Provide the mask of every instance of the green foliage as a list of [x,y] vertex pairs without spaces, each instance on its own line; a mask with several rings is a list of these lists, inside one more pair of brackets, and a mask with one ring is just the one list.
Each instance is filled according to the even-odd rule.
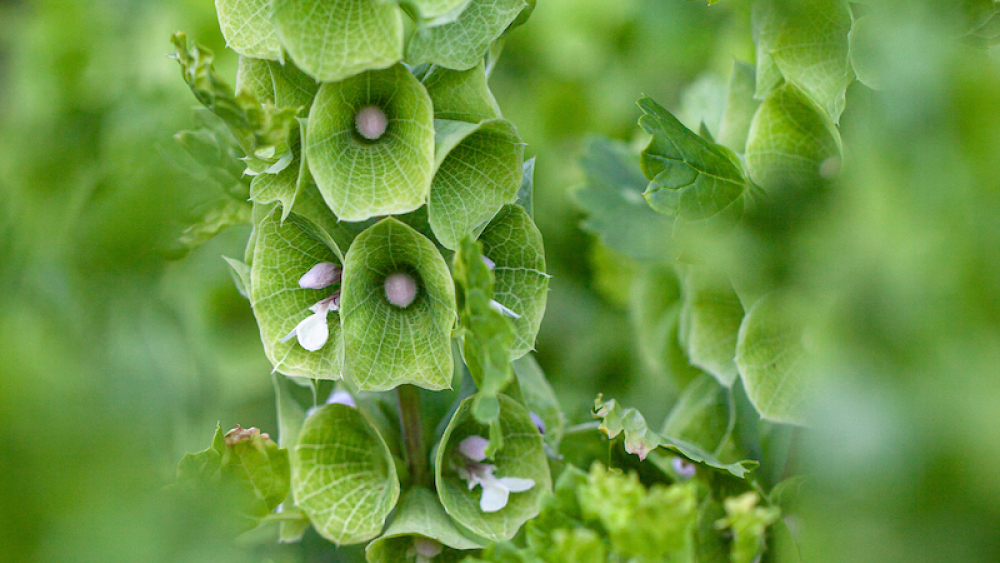
[[[371,563],[392,563],[418,560],[420,556],[418,545],[422,539],[436,542],[442,549],[440,554],[432,557],[436,561],[459,561],[463,556],[462,551],[478,549],[483,546],[463,535],[446,513],[436,495],[427,488],[413,488],[408,491],[400,501],[393,520],[381,537],[370,543],[366,550],[366,559]],[[428,542],[433,549],[434,543]]]
[[322,407],[307,419],[292,453],[292,489],[296,505],[306,513],[318,533],[337,544],[359,543],[377,537],[400,494],[400,486],[392,456],[385,442],[369,421],[355,408],[340,403]]
[[406,55],[408,61],[415,64],[432,63],[455,70],[465,70],[475,67],[487,52],[492,42],[496,40],[528,5],[525,0],[470,0],[454,21],[440,25],[418,27],[407,48]]
[[776,521],[780,515],[780,510],[776,507],[758,507],[759,497],[756,493],[750,492],[737,497],[727,499],[724,504],[727,516],[716,523],[717,528],[730,528],[734,537],[730,560],[734,563],[751,563],[761,552],[764,546],[764,539],[765,529]]

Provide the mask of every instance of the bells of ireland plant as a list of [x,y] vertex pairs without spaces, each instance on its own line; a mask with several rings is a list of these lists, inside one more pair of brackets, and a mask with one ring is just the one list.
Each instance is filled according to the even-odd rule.
[[551,477],[540,434],[527,409],[515,400],[505,395],[499,395],[500,410],[499,424],[504,446],[489,459],[486,455],[490,427],[476,420],[472,413],[473,397],[463,401],[444,432],[438,449],[435,472],[436,485],[443,507],[456,523],[477,536],[493,541],[503,541],[511,538],[524,522],[538,514],[540,500],[544,492],[551,489]]
[[327,204],[337,217],[345,221],[362,221],[372,217],[410,212],[423,205],[428,196],[434,163],[434,135],[432,103],[423,85],[401,64],[386,69],[366,72],[338,82],[322,84],[309,114],[305,153],[309,169]]
[[451,337],[456,317],[454,284],[446,263],[435,245],[423,235],[396,219],[386,218],[366,229],[354,240],[347,254],[340,305],[347,363],[346,368],[353,381],[360,389],[382,391],[404,384],[411,384],[433,390],[450,388],[453,372]]
[[359,543],[377,537],[400,494],[400,486],[392,455],[385,441],[372,424],[358,409],[346,404],[332,403],[320,408],[307,418],[291,454],[292,491],[295,505],[302,509],[320,535],[338,544]]
[[332,239],[313,223],[295,214],[281,222],[281,209],[275,208],[260,221],[255,230],[256,235],[249,281],[251,302],[260,330],[265,352],[277,371],[286,375],[322,379],[341,379],[343,364],[343,343],[338,313],[340,307],[341,253]]

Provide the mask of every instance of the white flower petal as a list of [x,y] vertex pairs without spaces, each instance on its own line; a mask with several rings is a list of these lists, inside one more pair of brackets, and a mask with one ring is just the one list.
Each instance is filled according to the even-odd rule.
[[320,262],[314,266],[305,274],[299,279],[299,287],[306,289],[322,289],[340,281],[341,277],[342,271],[337,265],[331,262]]
[[491,271],[495,269],[495,263],[487,257],[484,255],[481,256],[483,262],[484,262],[487,267]]
[[485,450],[490,441],[478,435],[470,435],[461,441],[458,447],[459,453],[464,457],[475,462],[480,462],[486,459]]
[[536,483],[531,479],[511,477],[502,477],[498,479],[500,483],[511,492],[523,492],[531,489]]
[[520,319],[521,316],[505,306],[494,300],[491,300],[489,303],[490,307],[495,310],[506,316],[516,319]]
[[325,311],[315,313],[311,315],[298,324],[295,330],[299,344],[305,349],[309,351],[316,351],[322,348],[326,343],[329,337],[329,328],[327,322],[327,313]]
[[418,554],[429,559],[435,557],[440,554],[443,550],[442,544],[435,540],[421,536],[415,536],[413,542],[413,546],[417,554]]
[[487,513],[496,512],[505,507],[509,498],[509,490],[497,482],[490,483],[484,481],[482,484],[483,490],[480,503],[480,507],[482,511]]
[[356,409],[356,404],[351,394],[344,390],[336,390],[327,398],[326,404],[342,404]]

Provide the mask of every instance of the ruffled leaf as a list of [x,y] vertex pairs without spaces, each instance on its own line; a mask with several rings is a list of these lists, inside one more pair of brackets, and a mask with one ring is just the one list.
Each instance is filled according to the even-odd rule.
[[342,263],[339,249],[322,230],[311,222],[293,213],[282,223],[280,210],[274,209],[255,228],[256,236],[251,272],[251,301],[260,330],[265,353],[277,371],[286,375],[322,379],[338,379],[342,378],[344,351],[338,312],[331,309],[326,318],[329,334],[324,347],[314,352],[304,349],[295,338],[282,342],[299,323],[314,314],[309,308],[331,295],[336,288],[304,289],[299,287],[299,278],[320,262]]
[[436,146],[435,155],[436,165],[428,205],[428,214],[431,227],[440,243],[448,249],[457,249],[460,240],[490,220],[504,204],[515,202],[521,182],[524,146],[513,125],[505,120],[489,120],[474,124],[463,121],[435,121]]
[[[347,368],[354,383],[363,390],[388,390],[402,384],[411,384],[433,390],[450,388],[453,372],[451,349],[451,335],[456,316],[454,285],[446,263],[432,242],[408,226],[392,218],[386,218],[368,228],[355,239],[346,258],[341,301]],[[387,296],[386,280],[395,273],[403,273],[416,282],[416,294],[405,308],[392,304]]]
[[671,114],[648,97],[638,102],[645,114],[639,122],[643,129],[654,137],[643,151],[641,161],[643,173],[651,180],[644,195],[650,206],[661,213],[689,221],[705,220],[720,217],[740,217],[744,206],[744,196],[748,189],[748,182],[732,151],[702,138],[685,127]]
[[613,399],[602,403],[602,397],[598,395],[594,409],[594,417],[602,419],[600,429],[610,438],[614,438],[620,434],[624,434],[624,443],[626,451],[644,459],[651,451],[662,448],[681,455],[692,462],[726,472],[740,479],[745,479],[748,473],[758,465],[757,461],[745,460],[730,464],[723,463],[710,453],[695,445],[676,438],[663,436],[649,428],[642,414],[633,408],[623,408]]
[[455,70],[466,70],[478,65],[492,44],[528,5],[524,0],[471,0],[455,21],[442,25],[430,27],[419,27],[411,38],[407,47],[406,58],[411,64],[432,63]]
[[403,40],[403,20],[399,8],[393,4],[371,0],[273,0],[271,20],[282,43],[297,66],[320,82],[332,82],[345,79],[364,71],[390,67],[402,58]]
[[400,486],[392,456],[385,442],[369,421],[355,408],[341,404],[331,404],[322,407],[306,420],[297,443],[292,452],[292,488],[295,502],[308,516],[317,532],[326,539],[342,545],[364,542],[377,536],[399,496]]
[[[340,219],[347,221],[362,221],[371,217],[409,212],[421,206],[429,194],[434,165],[434,136],[432,103],[424,87],[400,64],[385,70],[367,72],[339,82],[324,84],[320,89],[310,112],[305,153],[310,171],[328,205]],[[365,139],[358,133],[356,121],[359,110],[374,105],[383,112],[387,121],[384,133],[376,140]]]
[[528,410],[508,396],[500,395],[499,425],[505,447],[485,462],[496,466],[495,476],[500,477],[514,477],[534,480],[534,486],[526,491],[511,494],[506,505],[500,511],[485,513],[480,508],[481,488],[469,490],[467,482],[461,478],[455,468],[462,461],[456,447],[467,437],[473,435],[486,436],[489,431],[488,427],[478,422],[471,413],[473,397],[463,401],[443,434],[438,451],[435,470],[436,487],[444,509],[461,526],[476,535],[491,541],[502,541],[512,538],[524,522],[538,515],[540,498],[551,489],[551,478],[540,435],[530,417]]
[[622,143],[598,137],[591,137],[586,140],[580,164],[586,177],[586,184],[574,192],[575,199],[587,215],[581,226],[585,230],[599,237],[602,243],[614,250],[631,258],[642,261],[653,260],[662,261],[670,259],[670,241],[673,224],[672,220],[652,210],[642,195],[649,185],[638,165],[638,155]]

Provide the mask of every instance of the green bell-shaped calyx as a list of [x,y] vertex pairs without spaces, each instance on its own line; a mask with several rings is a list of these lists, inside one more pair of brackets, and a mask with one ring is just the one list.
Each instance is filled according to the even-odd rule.
[[528,5],[524,0],[471,0],[454,21],[442,25],[432,26],[419,26],[411,38],[407,47],[407,61],[412,64],[431,63],[452,69],[463,70],[472,68],[478,64],[489,49],[492,42],[498,38]]
[[441,25],[455,21],[466,8],[472,0],[400,0],[400,4],[407,6],[417,23],[422,26],[429,27]]
[[462,551],[480,549],[481,545],[463,536],[443,509],[437,496],[428,489],[417,487],[406,492],[400,501],[392,522],[382,536],[369,544],[366,550],[366,558],[369,563],[400,563],[459,562],[468,554]]
[[323,379],[341,379],[343,364],[343,343],[338,313],[340,294],[341,259],[339,248],[321,228],[294,213],[282,222],[280,209],[274,209],[256,225],[250,281],[250,298],[260,330],[265,352],[277,371],[286,375]]
[[706,267],[692,266],[686,274],[683,285],[684,301],[680,313],[679,337],[682,345],[687,351],[691,364],[710,374],[726,387],[731,387],[738,374],[735,360],[737,337],[744,313],[740,300],[727,277]]
[[515,201],[520,187],[523,167],[523,145],[513,125],[504,120],[496,119],[475,124],[457,121],[436,121],[436,167],[428,204],[429,222],[440,244],[450,249],[457,249],[460,240],[491,219],[501,206]]
[[748,136],[745,156],[747,169],[753,181],[772,194],[789,189],[795,190],[824,184],[837,176],[840,169],[841,141],[839,133],[824,111],[793,84],[785,84],[771,92],[758,109],[752,121]]
[[268,15],[270,10],[271,0],[216,0],[215,4],[220,27],[228,47],[245,56],[263,59],[280,60],[282,56],[282,48]]
[[297,65],[320,82],[338,81],[367,70],[387,68],[402,59],[403,41],[403,19],[399,8],[391,3],[374,0],[273,0],[271,21],[283,45]]
[[507,316],[513,328],[513,340],[510,351],[512,359],[516,359],[534,349],[534,345],[546,307],[549,281],[550,276],[546,272],[544,248],[541,234],[526,211],[518,205],[506,205],[497,214],[483,232],[479,240],[483,247],[483,254],[494,275],[493,300],[502,306],[498,309]]
[[373,425],[353,406],[334,403],[320,408],[306,420],[291,455],[292,494],[296,505],[304,511],[320,535],[338,544],[351,544],[366,541],[377,536],[399,496],[400,486],[390,450]]
[[462,527],[476,535],[492,541],[503,541],[511,538],[524,522],[538,514],[540,498],[551,488],[551,478],[539,431],[526,408],[505,395],[499,395],[500,410],[499,425],[505,446],[488,459],[485,453],[489,428],[476,420],[471,411],[474,398],[463,400],[442,437],[436,460],[436,487],[443,506],[449,515]]
[[427,200],[434,166],[434,135],[432,103],[423,85],[401,64],[384,70],[366,72],[338,82],[324,84],[320,89],[309,115],[305,153],[310,171],[328,205],[342,221],[361,221],[376,216],[406,213],[419,207]]
[[435,119],[463,121],[471,123],[477,123],[484,120],[500,118],[501,114],[497,103],[487,84],[487,78],[483,61],[466,71],[456,71],[433,65],[421,79],[433,102]]
[[393,218],[386,218],[365,230],[352,243],[345,261],[341,309],[348,372],[356,385],[363,390],[385,391],[403,384],[411,384],[432,390],[449,389],[453,374],[451,336],[456,318],[455,292],[450,272],[441,254],[431,241],[410,227]]

